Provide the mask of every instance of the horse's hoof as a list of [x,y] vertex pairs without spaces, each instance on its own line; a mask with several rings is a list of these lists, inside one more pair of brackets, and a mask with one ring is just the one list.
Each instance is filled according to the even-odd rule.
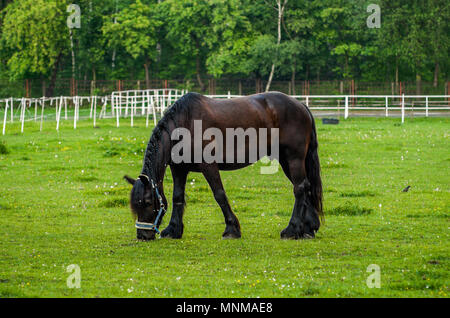
[[173,228],[169,227],[167,228],[161,232],[161,238],[168,238],[177,239],[181,239],[182,235],[182,233],[177,233]]
[[299,238],[299,234],[291,228],[289,227],[285,228],[280,234],[281,239],[286,240],[294,240]]
[[229,240],[238,239],[241,237],[239,236],[227,235],[223,235],[222,238],[224,240]]
[[224,232],[222,235],[222,239],[237,239],[241,238],[241,234],[239,233],[228,232]]

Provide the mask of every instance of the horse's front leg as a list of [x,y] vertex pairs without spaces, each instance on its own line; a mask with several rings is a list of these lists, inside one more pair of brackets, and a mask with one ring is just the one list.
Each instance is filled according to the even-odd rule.
[[232,211],[227,198],[220,176],[219,170],[217,164],[205,164],[203,168],[202,167],[202,172],[210,187],[214,195],[215,200],[219,205],[223,213],[225,220],[226,228],[222,236],[224,238],[240,238],[241,234],[240,225],[238,219]]
[[173,205],[171,218],[169,224],[166,229],[161,232],[161,237],[167,237],[171,238],[178,239],[182,237],[184,227],[183,222],[183,215],[185,204],[185,188],[188,172],[188,170],[181,167],[175,166],[170,166],[173,178],[174,185],[173,188],[173,197],[172,201]]

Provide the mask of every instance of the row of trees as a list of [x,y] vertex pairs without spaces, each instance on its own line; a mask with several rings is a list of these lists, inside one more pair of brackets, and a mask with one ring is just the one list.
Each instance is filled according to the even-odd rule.
[[[59,77],[70,77],[82,79],[116,79],[143,78],[149,86],[150,78],[195,78],[201,88],[205,90],[205,78],[230,77],[264,79],[269,89],[271,79],[356,79],[370,81],[434,81],[435,85],[448,78],[449,62],[448,58],[449,42],[448,34],[449,1],[443,0],[182,0],[78,0],[0,0],[0,78],[18,79],[31,78],[50,79],[53,83]],[[381,16],[379,27],[369,27],[367,22],[379,13],[373,8],[372,3],[378,4]],[[67,7],[73,2],[80,8],[79,13],[74,6]]]

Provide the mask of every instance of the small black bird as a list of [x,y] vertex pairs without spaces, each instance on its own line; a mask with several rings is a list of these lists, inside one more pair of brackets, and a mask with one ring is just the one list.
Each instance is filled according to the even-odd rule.
[[411,186],[408,185],[407,187],[402,190],[402,192],[408,192],[411,187]]

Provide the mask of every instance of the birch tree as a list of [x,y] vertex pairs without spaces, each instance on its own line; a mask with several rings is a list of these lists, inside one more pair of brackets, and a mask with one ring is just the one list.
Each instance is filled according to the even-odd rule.
[[[276,7],[274,7],[278,14],[277,17],[277,43],[276,41],[277,52],[278,54],[278,49],[280,45],[281,39],[281,25],[283,16],[288,0],[276,0]],[[271,69],[266,87],[265,92],[269,91],[274,74],[275,68],[275,60],[272,64]]]

